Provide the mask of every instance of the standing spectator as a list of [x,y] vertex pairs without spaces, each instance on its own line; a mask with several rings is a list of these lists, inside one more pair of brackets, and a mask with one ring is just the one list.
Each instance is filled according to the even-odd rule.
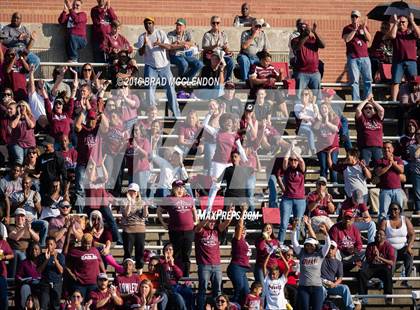
[[14,48],[10,48],[5,52],[3,66],[2,64],[3,78],[2,83],[4,88],[9,88],[13,91],[14,95],[14,99],[17,103],[20,100],[27,100],[28,97],[26,83],[26,74],[30,71],[30,67],[25,58],[21,56],[19,56]]
[[[390,243],[386,239],[385,231],[381,229],[376,232],[375,242],[369,243],[366,249],[366,267],[359,271],[358,278],[358,293],[362,295],[367,294],[367,285],[369,280],[374,277],[380,278],[384,285],[384,295],[392,294],[393,289],[392,272],[395,261],[395,254],[394,249]],[[386,304],[392,304],[392,299],[386,298]],[[362,300],[362,304],[366,304],[366,300]]]
[[417,129],[415,135],[415,144],[413,144],[409,147],[410,159],[409,167],[411,178],[411,182],[413,185],[415,209],[415,213],[418,214],[420,211],[420,129]]
[[361,158],[364,160],[365,164],[369,166],[371,159],[374,161],[378,159],[382,158],[381,148],[383,143],[382,141],[383,133],[383,121],[385,112],[383,107],[374,100],[372,95],[359,104],[356,109],[355,118],[357,134],[357,143],[358,147],[361,152]]
[[[289,266],[281,251],[279,253],[281,259],[285,266],[284,273],[280,274],[278,266],[274,266],[268,270],[264,264],[264,273],[265,277],[263,283],[263,296],[265,296],[265,309],[270,310],[283,310],[287,309],[287,302],[285,298],[285,286],[287,282],[289,270]],[[265,263],[267,263],[269,258],[268,257]]]
[[285,189],[283,195],[280,207],[280,216],[281,220],[278,238],[282,244],[285,240],[286,232],[290,219],[292,212],[294,219],[300,221],[304,214],[306,207],[304,182],[305,178],[305,173],[306,167],[303,159],[293,147],[293,144],[286,154],[283,161],[283,168],[284,174],[283,181]]
[[4,235],[0,234],[0,308],[7,310],[9,301],[8,298],[8,289],[7,280],[8,274],[6,266],[6,262],[14,259],[14,254],[11,247],[6,240],[3,240],[3,236]]
[[371,47],[369,49],[369,55],[371,63],[372,71],[372,77],[375,81],[375,77],[380,67],[380,64],[388,64],[392,63],[392,41],[386,38],[391,26],[390,25],[389,21],[382,21],[380,29],[381,30],[376,32],[372,41]]
[[360,100],[359,80],[361,74],[364,87],[363,99],[367,98],[372,92],[372,82],[371,65],[368,50],[368,45],[372,38],[367,25],[367,21],[360,21],[361,13],[354,9],[351,13],[351,24],[345,26],[342,32],[342,37],[346,44],[347,67],[352,88],[352,98],[355,102]]
[[396,202],[401,206],[403,206],[403,192],[401,188],[401,177],[404,173],[404,166],[401,158],[394,156],[394,148],[391,142],[385,142],[383,145],[383,158],[375,161],[375,173],[380,179],[378,186],[380,189],[380,193],[379,200],[380,198],[379,220],[387,216],[389,206],[392,202]]
[[60,309],[60,304],[63,282],[63,275],[65,264],[65,258],[63,254],[57,252],[55,238],[52,237],[48,237],[47,242],[47,248],[46,252],[40,255],[38,261],[38,272],[42,275],[40,286],[41,292],[40,301],[42,309],[52,309],[56,310]]
[[178,69],[178,75],[189,79],[195,77],[204,65],[196,56],[192,47],[195,47],[195,44],[192,40],[192,35],[190,31],[186,30],[186,20],[183,18],[177,18],[175,25],[176,25],[175,30],[168,33],[168,38],[171,45],[171,49],[169,51],[169,55],[171,64],[175,64]]
[[[169,230],[169,237],[170,241],[173,245],[175,251],[174,256],[177,264],[182,267],[183,274],[184,278],[189,276],[190,268],[190,259],[192,248],[192,244],[194,240],[194,227],[198,218],[194,203],[194,199],[187,194],[182,180],[177,180],[172,183],[171,195],[164,199],[164,204],[158,207],[157,211],[158,217],[163,227]],[[168,223],[165,222],[162,216],[162,209],[166,211],[169,215],[169,219]]]
[[250,16],[249,13],[250,9],[250,5],[247,3],[243,3],[241,6],[241,13],[242,15],[238,16],[240,15],[235,16],[233,24],[236,27],[250,27],[255,19],[255,18]]
[[113,9],[110,4],[111,0],[97,0],[97,5],[91,9],[91,17],[93,25],[93,31],[92,36],[93,42],[93,54],[94,62],[98,62],[100,63],[105,61],[103,50],[101,48],[106,36],[111,32],[111,23],[118,19]]
[[3,202],[2,205],[2,209],[4,209],[2,216],[5,220],[6,225],[10,223],[11,207],[11,203],[9,197],[14,193],[22,190],[22,179],[21,177],[22,169],[21,165],[17,164],[13,164],[10,168],[9,173],[4,177],[0,179],[0,197]]
[[[224,31],[220,30],[221,18],[218,16],[211,16],[211,29],[205,33],[202,40],[203,56],[204,64],[209,64],[212,54],[217,53],[223,56],[224,61],[226,65],[225,70],[225,81],[230,81],[231,80],[234,67],[234,62],[232,58],[232,54],[229,50],[228,45],[228,39],[227,35]],[[225,53],[219,53],[223,51]]]
[[253,20],[251,29],[246,31],[242,32],[241,37],[241,49],[240,53],[237,58],[240,70],[241,78],[244,81],[248,80],[249,71],[252,65],[258,64],[259,60],[256,53],[263,51],[267,51],[270,47],[270,45],[266,33],[262,30],[263,20],[259,19]]
[[94,309],[115,309],[115,306],[123,306],[123,301],[116,287],[112,283],[109,287],[109,280],[106,273],[100,273],[97,277],[97,289],[90,292],[88,299],[92,301],[92,305]]
[[135,261],[130,258],[126,258],[123,262],[124,272],[118,275],[114,281],[117,288],[121,295],[120,296],[126,304],[130,298],[138,293],[140,288],[140,283],[141,281],[138,274],[134,274],[135,268]]
[[[387,239],[394,249],[396,256],[396,261],[403,261],[404,267],[404,277],[410,277],[413,266],[413,257],[414,255],[413,248],[415,240],[415,230],[409,218],[401,215],[402,211],[402,207],[396,203],[392,203],[390,206],[388,218],[383,220],[380,224],[380,229],[384,231]],[[401,284],[406,287],[411,288],[405,279]]]
[[43,92],[46,91],[45,84],[43,80],[37,80],[35,83],[34,70],[34,66],[30,66],[29,74],[28,93],[28,102],[35,120],[37,124],[42,128],[46,128],[48,124],[47,114],[46,114],[44,97],[43,96]]
[[145,238],[145,222],[148,216],[148,207],[144,203],[140,194],[140,190],[138,184],[132,183],[128,185],[127,199],[125,204],[121,210],[122,218],[121,222],[123,231],[122,235],[124,251],[124,259],[131,259],[134,246],[135,248],[135,256],[136,268],[141,275],[143,268],[143,257]]
[[226,220],[216,226],[216,221],[212,220],[202,220],[195,228],[195,245],[196,257],[198,268],[198,272],[199,284],[197,300],[197,308],[200,310],[204,310],[205,299],[207,286],[210,279],[212,282],[212,294],[214,298],[221,293],[222,275],[220,256],[219,234],[225,231],[230,223],[231,219],[231,209]]
[[186,118],[185,123],[181,124],[179,130],[178,145],[183,151],[183,155],[193,154],[197,153],[200,144],[200,140],[202,133],[202,127],[199,122],[199,118],[197,113],[194,109],[188,112]]
[[72,5],[69,0],[64,0],[64,8],[62,12],[59,17],[58,22],[63,25],[66,25],[67,32],[66,49],[68,60],[70,62],[77,62],[79,59],[79,50],[85,48],[87,44],[86,33],[87,16],[85,12],[81,11],[82,9],[82,0],[75,0]]
[[393,101],[396,101],[399,93],[399,85],[405,73],[407,80],[417,75],[417,66],[416,62],[417,54],[417,49],[416,42],[420,37],[420,28],[416,25],[413,14],[411,12],[409,16],[399,16],[393,15],[391,18],[391,28],[385,38],[392,40],[393,46],[392,73],[392,77],[391,96]]
[[236,85],[232,82],[226,82],[224,86],[224,93],[222,97],[217,98],[217,102],[219,103],[222,109],[229,113],[233,113],[234,114],[239,118],[243,115],[244,109],[244,105],[241,101],[235,94],[236,93],[235,89]]
[[316,31],[318,26],[314,23],[311,30],[306,22],[303,21],[298,24],[298,31],[300,35],[291,41],[291,45],[295,55],[295,68],[297,73],[294,73],[296,77],[298,85],[298,98],[301,99],[301,92],[308,87],[313,91],[314,95],[317,99],[320,99],[320,93],[319,93],[321,81],[321,75],[318,69],[319,67],[319,57],[318,50],[325,48],[325,44]]
[[321,176],[316,183],[316,190],[309,193],[307,197],[307,208],[309,215],[311,219],[312,226],[315,232],[319,232],[321,226],[325,226],[328,230],[334,225],[329,215],[335,213],[335,208],[334,204],[332,200],[332,196],[328,193],[327,188],[327,182],[326,178]]
[[144,70],[144,76],[147,80],[153,78],[158,80],[150,85],[147,93],[148,97],[147,102],[148,105],[156,105],[155,96],[155,92],[157,85],[157,81],[160,81],[160,85],[164,86],[166,90],[166,94],[168,105],[174,116],[179,118],[180,112],[176,96],[174,84],[172,82],[173,77],[170,68],[170,64],[166,55],[166,50],[170,48],[169,40],[165,32],[155,28],[155,21],[153,17],[148,17],[144,19],[144,25],[146,32],[140,35],[138,39],[137,45],[140,55],[144,56],[145,67]]

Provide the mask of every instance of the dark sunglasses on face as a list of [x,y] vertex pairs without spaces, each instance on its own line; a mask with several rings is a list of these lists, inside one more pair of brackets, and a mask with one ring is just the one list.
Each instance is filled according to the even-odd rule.
[[73,295],[72,298],[75,299],[81,299],[81,295]]
[[221,303],[222,304],[226,303],[226,300],[222,299],[217,300],[217,303]]
[[220,22],[212,22],[212,25],[216,25],[220,24]]
[[93,70],[90,68],[86,68],[82,70],[86,72],[90,72]]
[[3,96],[12,96],[13,94],[8,92],[3,94],[5,95]]
[[358,16],[356,15],[351,15],[351,18],[358,18]]

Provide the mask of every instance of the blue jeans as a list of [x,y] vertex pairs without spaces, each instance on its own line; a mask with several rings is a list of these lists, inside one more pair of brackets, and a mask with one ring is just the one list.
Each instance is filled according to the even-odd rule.
[[324,300],[327,295],[338,295],[342,297],[343,302],[345,306],[345,310],[350,310],[354,309],[354,306],[350,290],[348,286],[343,284],[340,284],[336,286],[338,287],[332,288],[323,288],[324,290]]
[[366,147],[361,149],[361,157],[365,162],[367,167],[368,166],[369,166],[371,160],[376,161],[374,160],[380,159],[383,157],[383,153],[381,147]]
[[306,136],[311,152],[316,152],[315,141],[314,133],[311,127],[307,125],[303,124],[301,124],[299,128],[299,135],[303,135]]
[[10,261],[9,262],[8,269],[8,273],[7,273],[9,278],[15,278],[17,268],[20,264],[22,262],[26,259],[26,253],[23,251],[17,250],[13,250],[14,256],[14,258]]
[[167,102],[171,111],[172,111],[175,117],[179,117],[181,116],[177,99],[174,85],[172,83],[173,76],[169,64],[162,68],[155,68],[145,64],[144,74],[145,78],[153,78],[157,81],[155,83],[151,83],[148,87],[147,96],[147,101],[148,105],[156,105],[155,98],[155,93],[158,81],[165,87],[166,91]]
[[254,266],[254,275],[255,281],[257,281],[261,283],[263,283],[265,277],[263,272],[263,268],[260,265],[256,264]]
[[231,300],[232,302],[241,303],[245,298],[250,291],[247,277],[246,273],[250,270],[249,269],[235,264],[234,263],[230,263],[227,269],[227,274],[233,285],[234,291],[233,296]]
[[360,97],[359,82],[360,76],[362,77],[364,88],[363,96],[363,100],[370,94],[372,93],[372,78],[371,65],[369,57],[355,58],[351,58],[349,55],[347,59],[347,64],[349,76],[350,81],[352,89],[352,99],[356,101],[360,101]]
[[27,56],[27,61],[29,65],[34,65],[35,72],[37,69],[40,65],[40,58],[35,54],[31,52],[29,52]]
[[411,174],[412,183],[413,187],[414,196],[415,208],[416,211],[420,211],[420,174],[417,173],[416,174],[414,170]]
[[224,59],[226,63],[225,74],[224,79],[225,77],[225,82],[228,81],[230,81],[232,78],[232,76],[234,68],[234,62],[233,58],[229,56],[225,56]]
[[174,55],[170,55],[170,63],[176,65],[178,70],[178,75],[182,77],[191,78],[195,77],[199,71],[203,68],[204,64],[200,60],[195,57],[191,56],[180,55],[178,56]]
[[8,290],[7,279],[2,276],[0,276],[0,309],[5,310],[9,309],[8,308]]
[[204,170],[206,170],[208,176],[210,172],[211,163],[215,153],[216,147],[217,145],[214,143],[209,143],[205,142],[204,145]]
[[169,300],[168,301],[168,296],[165,292],[161,291],[159,292],[160,300],[158,304],[158,310],[166,310],[167,305]]
[[67,55],[69,59],[70,60],[74,61],[78,61],[79,59],[79,49],[82,49],[86,47],[87,43],[87,42],[86,38],[75,35],[70,34],[68,37],[67,44],[66,49],[67,47]]
[[366,230],[368,231],[368,243],[374,242],[375,241],[376,229],[376,225],[374,221],[372,219],[371,221],[367,223],[363,221],[359,222],[354,222],[354,224],[357,228],[359,231]]
[[324,298],[323,287],[321,286],[298,286],[297,299],[297,301],[298,309],[305,310],[309,310],[311,305],[311,310],[321,310],[323,305]]
[[254,199],[255,190],[256,182],[256,174],[254,173],[253,175],[249,176],[247,180],[246,181],[246,189],[245,189],[247,200],[249,211],[253,211],[255,210]]
[[133,177],[133,182],[138,184],[140,188],[140,193],[142,198],[147,198],[148,180],[149,182],[150,174],[151,174],[150,171],[141,171],[139,172],[134,174]]
[[23,148],[17,144],[13,144],[8,146],[8,150],[9,160],[10,161],[13,163],[17,163],[21,165],[22,165],[28,149]]
[[397,62],[393,62],[391,70],[392,74],[392,83],[397,84],[401,83],[402,78],[405,73],[407,77],[413,77],[417,75],[417,66],[416,61],[412,60],[406,60],[408,61]]
[[379,222],[384,218],[388,216],[388,211],[390,204],[394,202],[399,204],[402,208],[403,206],[403,196],[402,189],[381,189],[380,191],[379,200],[380,204],[379,213],[379,217],[378,222]]
[[257,56],[251,56],[246,54],[240,53],[237,58],[237,60],[240,70],[241,79],[244,81],[248,80],[249,76],[250,66],[259,63],[259,60]]
[[268,178],[269,197],[269,207],[272,208],[278,208],[277,192],[277,188],[276,186],[277,182],[277,178],[276,175],[270,175],[269,180]]
[[31,228],[39,232],[40,242],[41,247],[45,247],[46,243],[46,239],[48,235],[48,232],[49,224],[47,221],[43,220],[33,220],[31,224]]
[[[324,151],[317,153],[318,160],[320,165],[320,176],[322,176],[326,178],[328,178],[328,167],[327,160],[328,152]],[[330,177],[331,175],[330,181],[334,183],[337,182],[337,172],[333,170],[330,170]],[[334,150],[331,154],[331,158],[333,163],[336,164],[338,160],[338,156],[339,152]]]
[[318,102],[321,98],[321,94],[319,90],[320,90],[321,86],[321,76],[319,72],[313,73],[306,73],[298,72],[297,75],[297,83],[298,89],[297,96],[300,101],[301,97],[301,93],[305,88],[309,87],[313,93],[314,97],[318,99]]
[[305,213],[306,207],[306,199],[291,199],[283,196],[280,206],[280,220],[281,220],[278,237],[278,238],[282,244],[285,239],[286,232],[292,212],[294,217],[300,221]]
[[341,114],[340,120],[341,124],[341,128],[339,130],[339,135],[344,147],[346,151],[350,150],[352,147],[352,143],[350,139],[349,131],[348,122],[347,118],[342,115]]
[[84,183],[86,175],[86,166],[79,164],[77,164],[75,171],[75,192],[77,200],[76,202],[77,212],[79,213],[83,213],[85,196],[84,189]]
[[175,299],[180,306],[181,309],[185,309],[190,310],[194,309],[194,296],[193,291],[191,287],[184,285],[180,285],[178,284],[173,286],[173,291],[176,295]]
[[221,265],[206,265],[198,264],[198,276],[199,282],[198,295],[197,302],[198,310],[204,310],[206,294],[207,286],[208,282],[211,281],[212,293],[213,298],[215,298],[221,294],[222,274]]

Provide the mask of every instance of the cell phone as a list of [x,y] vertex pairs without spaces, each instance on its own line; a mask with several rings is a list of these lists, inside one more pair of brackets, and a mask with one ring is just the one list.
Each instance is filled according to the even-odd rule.
[[104,176],[104,172],[102,167],[100,166],[101,167],[96,167],[96,171],[98,179],[99,178],[103,178]]

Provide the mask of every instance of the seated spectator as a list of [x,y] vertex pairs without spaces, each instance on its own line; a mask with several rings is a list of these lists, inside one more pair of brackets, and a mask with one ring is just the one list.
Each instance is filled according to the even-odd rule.
[[372,85],[371,64],[368,55],[368,46],[372,38],[366,22],[361,20],[361,13],[354,9],[351,13],[351,24],[345,26],[342,32],[342,37],[346,44],[347,67],[349,75],[350,82],[352,89],[352,100],[359,101],[361,97],[360,95],[359,84],[360,76],[362,77],[364,89],[362,100],[368,97],[372,92]]
[[223,57],[222,56],[223,52],[215,52],[210,55],[210,62],[207,62],[205,66],[202,69],[200,76],[202,79],[207,81],[207,85],[199,89],[195,90],[194,94],[199,98],[206,100],[216,99],[222,95],[223,90],[223,86],[226,80],[225,69],[227,65]]
[[327,255],[322,264],[321,271],[321,277],[324,287],[324,295],[340,295],[343,299],[346,310],[350,310],[355,309],[353,302],[351,293],[349,288],[346,284],[342,284],[343,272],[343,265],[341,261],[336,258],[337,248],[337,244],[335,241],[331,241],[330,249]]
[[244,301],[243,304],[243,309],[247,310],[254,309],[263,309],[263,302],[262,293],[263,287],[261,283],[257,281],[254,281],[251,285],[251,289],[250,293],[246,296]]
[[[1,254],[0,265],[0,308],[7,309],[9,304],[8,295],[8,287],[7,283],[8,273],[6,266],[6,262],[14,259],[14,253],[11,247],[6,240],[3,239],[3,235],[0,235],[0,248],[2,255]],[[10,278],[10,272],[9,275]]]
[[266,100],[267,96],[266,90],[264,89],[259,89],[256,93],[256,98],[254,106],[255,111],[255,115],[258,120],[272,118],[268,116],[272,115],[271,114],[272,108],[272,102],[268,100]]
[[138,308],[133,309],[143,309],[148,308],[152,310],[165,309],[168,302],[166,294],[162,293],[157,294],[153,286],[151,280],[146,279],[141,282],[137,300],[138,300]]
[[58,21],[60,24],[65,25],[67,30],[66,49],[68,60],[70,62],[78,62],[79,58],[79,50],[85,48],[87,44],[86,33],[87,16],[85,12],[82,11],[82,0],[75,0],[72,5],[69,0],[64,0],[64,9],[60,15]]
[[97,0],[97,5],[91,9],[91,14],[93,33],[92,37],[93,53],[94,62],[98,62],[100,63],[105,62],[105,58],[101,47],[106,40],[106,36],[111,32],[111,28],[112,22],[117,21],[117,17],[112,7],[111,8],[110,0]]
[[175,24],[176,25],[175,30],[168,33],[168,37],[171,47],[169,51],[170,63],[176,65],[178,69],[178,75],[181,77],[185,77],[189,79],[194,78],[204,65],[200,60],[196,57],[198,53],[198,49],[195,44],[192,40],[192,35],[190,31],[186,30],[186,20],[183,18],[178,18]]
[[62,189],[61,184],[59,180],[56,180],[51,183],[51,187],[49,192],[42,196],[42,209],[39,219],[50,221],[51,219],[56,217],[60,215],[58,208],[60,204],[63,200],[69,201],[68,195],[62,196]]
[[29,74],[28,93],[28,101],[31,111],[36,122],[42,129],[46,128],[48,124],[48,121],[45,108],[45,103],[43,95],[43,92],[47,90],[44,89],[45,84],[43,80],[39,80],[35,81],[34,74],[34,67],[30,66]]
[[383,158],[375,161],[375,174],[379,179],[380,197],[379,195],[380,202],[379,221],[387,216],[389,206],[392,202],[396,202],[401,206],[403,206],[403,199],[404,195],[401,186],[401,176],[405,179],[404,172],[404,167],[401,158],[394,156],[394,148],[391,142],[388,141],[383,144]]
[[[366,249],[366,261],[367,263],[364,268],[359,271],[358,276],[358,294],[364,295],[368,293],[367,285],[369,280],[374,277],[380,278],[384,285],[384,295],[393,294],[393,289],[392,272],[395,261],[395,254],[394,249],[386,239],[386,233],[380,229],[376,232],[375,242],[369,243]],[[392,304],[392,299],[386,298],[386,304]],[[362,304],[367,304],[366,300],[362,299]]]
[[408,80],[417,75],[417,63],[416,65],[417,51],[416,42],[420,37],[420,28],[415,24],[414,16],[411,12],[409,16],[399,16],[393,15],[391,18],[391,28],[384,38],[392,40],[393,47],[392,70],[392,77],[391,96],[393,101],[396,101],[399,93],[399,85],[404,74]]
[[376,223],[372,219],[370,215],[364,199],[363,194],[361,190],[355,189],[352,194],[352,197],[349,197],[342,203],[340,211],[340,217],[343,217],[344,213],[345,213],[349,210],[353,212],[354,224],[360,231],[366,231],[367,229],[368,243],[373,242],[375,237],[376,231]]
[[115,306],[123,306],[123,300],[120,296],[120,294],[116,287],[112,283],[109,287],[109,280],[106,273],[100,273],[97,277],[97,288],[89,292],[89,298],[92,302],[92,306],[96,309],[99,309],[103,307],[107,309],[115,309]]
[[205,65],[209,64],[213,54],[217,53],[217,54],[221,56],[219,59],[223,57],[225,65],[224,69],[226,70],[224,77],[225,82],[231,80],[234,67],[234,62],[232,58],[232,54],[229,50],[228,45],[228,39],[227,35],[224,31],[220,30],[221,18],[218,16],[211,16],[211,30],[207,31],[204,35],[202,40],[203,56],[203,60]]
[[371,46],[368,50],[371,63],[373,81],[378,80],[375,78],[377,74],[381,64],[392,64],[392,59],[393,49],[391,40],[385,38],[390,29],[390,23],[387,21],[382,21],[380,28],[380,30],[375,33]]
[[360,154],[366,165],[370,165],[371,160],[375,161],[376,160],[382,158],[382,154],[381,150],[382,144],[383,130],[384,108],[373,99],[373,95],[359,104],[356,109],[355,117],[355,121],[357,133],[357,144],[361,154]]
[[328,231],[334,224],[328,214],[332,214],[335,212],[335,208],[334,204],[332,200],[332,196],[328,193],[327,188],[327,182],[326,178],[321,176],[316,183],[316,190],[309,193],[307,197],[307,210],[311,219],[311,223],[313,228],[315,232],[319,232],[320,226],[325,226]]
[[[413,257],[414,255],[413,248],[415,240],[415,231],[413,225],[408,217],[401,215],[402,211],[402,207],[396,203],[392,203],[390,206],[388,218],[383,220],[380,224],[380,229],[385,232],[386,238],[394,249],[396,261],[403,261],[404,271],[404,276],[410,278],[413,267]],[[405,279],[401,284],[405,287],[412,288]]]
[[18,164],[12,164],[9,171],[7,175],[0,179],[0,196],[2,203],[2,211],[4,219],[4,222],[7,226],[10,222],[11,208],[10,196],[14,193],[22,190],[22,180],[21,176],[22,172],[22,167]]
[[56,67],[53,69],[52,76],[52,81],[48,82],[47,80],[44,85],[47,90],[49,96],[53,99],[60,94],[64,93],[65,97],[70,97],[71,93],[71,89],[69,85],[63,81],[64,79],[65,73],[70,69],[66,66],[62,67]]
[[329,232],[331,239],[337,243],[337,247],[340,252],[342,258],[344,274],[347,275],[356,267],[360,268],[361,264],[361,256],[362,246],[361,233],[354,224],[353,217],[354,215],[353,210],[348,210],[343,213],[342,220],[338,222],[332,226]]
[[410,154],[409,149],[410,145],[414,144],[416,143],[415,134],[417,130],[419,127],[415,119],[409,119],[405,129],[405,133],[404,134],[399,140],[395,147],[395,154],[400,157],[404,162],[404,167],[406,167],[408,160],[409,162]]
[[4,59],[2,66],[3,75],[4,79],[2,81],[3,87],[9,88],[13,91],[14,95],[14,100],[17,102],[21,100],[28,100],[28,95],[26,85],[26,74],[30,71],[30,67],[25,58],[19,56],[14,48],[10,48],[5,52]]
[[418,214],[420,211],[420,129],[417,129],[415,135],[416,139],[416,143],[411,145],[409,148],[410,156],[409,169],[411,177],[411,183],[413,184],[414,198],[415,210],[415,214]]
[[147,271],[144,271],[139,277],[141,281],[145,280],[146,279],[151,281],[152,283],[152,287],[156,289],[159,289],[160,284],[159,283],[159,272],[158,268],[157,268],[160,262],[160,258],[158,255],[154,255],[149,258]]
[[1,28],[2,44],[7,48],[14,48],[19,55],[24,57],[29,64],[34,66],[34,72],[39,67],[40,61],[39,57],[30,51],[35,43],[37,36],[37,32],[35,31],[30,32],[25,26],[21,24],[22,20],[22,14],[18,12],[14,12],[11,18],[11,23]]
[[111,23],[111,28],[109,33],[106,33],[103,41],[101,47],[106,59],[109,63],[113,63],[118,60],[118,56],[121,51],[124,51],[130,54],[133,52],[133,48],[128,41],[120,32],[121,26],[121,22],[117,20],[113,20]]
[[39,236],[31,227],[30,221],[26,217],[26,211],[20,207],[15,210],[15,225],[8,225],[8,242],[14,253],[14,257],[8,267],[9,271],[8,273],[11,278],[15,278],[17,267],[22,261],[26,259],[26,251],[31,241],[39,242]]
[[224,86],[224,93],[222,97],[217,98],[217,101],[220,105],[222,109],[223,110],[229,113],[233,113],[233,114],[237,115],[238,118],[242,116],[244,109],[244,105],[239,98],[235,96],[236,93],[235,88],[235,84],[232,82],[226,82]]
[[117,275],[114,282],[123,301],[126,305],[130,299],[135,295],[139,294],[140,285],[141,281],[138,274],[134,274],[135,268],[135,262],[130,258],[124,258],[123,264],[124,272]]
[[241,307],[237,304],[229,301],[228,295],[222,294],[215,298],[215,305],[214,309],[219,310],[239,310],[240,308]]
[[180,126],[179,132],[178,143],[177,145],[184,151],[184,155],[197,153],[200,144],[200,140],[202,133],[203,128],[200,124],[197,112],[194,110],[190,110],[187,114],[185,123]]
[[40,153],[39,149],[36,147],[34,147],[29,149],[25,157],[23,165],[23,175],[28,175],[32,180],[32,189],[37,191],[38,193],[40,190],[40,175],[41,174],[36,171],[36,163]]
[[134,58],[131,58],[128,51],[122,48],[116,55],[112,55],[112,57],[116,57],[112,61],[110,69],[109,67],[110,76],[112,83],[113,87],[117,87],[122,86],[129,82],[131,78],[135,76],[138,71],[137,64]]
[[[252,20],[252,25],[251,29],[246,31],[242,32],[240,41],[241,45],[241,50],[238,56],[237,61],[239,65],[240,70],[241,78],[244,81],[248,80],[248,76],[251,72],[250,71],[251,66],[263,61],[268,57],[269,57],[271,61],[271,55],[266,51],[270,48],[270,44],[267,37],[266,33],[262,30],[263,20],[259,19]],[[264,51],[268,54],[262,54],[261,57],[257,53]],[[265,68],[264,63],[262,63],[264,69]]]
[[92,302],[84,304],[82,301],[83,301],[83,297],[80,291],[76,290],[71,295],[68,301],[67,302],[67,306],[65,309],[71,310],[72,309],[83,310],[84,307],[89,307],[91,303]]
[[264,50],[256,53],[256,55],[258,58],[258,62],[251,65],[249,72],[249,81],[251,86],[251,90],[250,97],[253,99],[259,89],[275,89],[276,87],[275,83],[281,80],[281,76],[279,72],[271,64],[271,54]]
[[[79,77],[77,73],[78,72],[76,72],[70,68],[69,70],[73,72],[74,77],[73,84],[76,82],[74,81],[78,76],[79,85],[76,86],[78,87],[73,86],[77,90],[80,84],[80,86],[82,86],[86,84],[89,86],[92,91],[93,94],[97,95],[103,87],[100,78],[102,71],[98,71],[97,74],[94,69],[90,63],[85,63],[81,68],[81,73]],[[71,97],[74,98],[74,96]]]
[[151,130],[151,126],[153,122],[157,120],[158,114],[158,110],[156,106],[151,106],[146,109],[146,113],[147,119],[141,119],[139,123],[140,123],[140,127],[146,130],[146,132]]

